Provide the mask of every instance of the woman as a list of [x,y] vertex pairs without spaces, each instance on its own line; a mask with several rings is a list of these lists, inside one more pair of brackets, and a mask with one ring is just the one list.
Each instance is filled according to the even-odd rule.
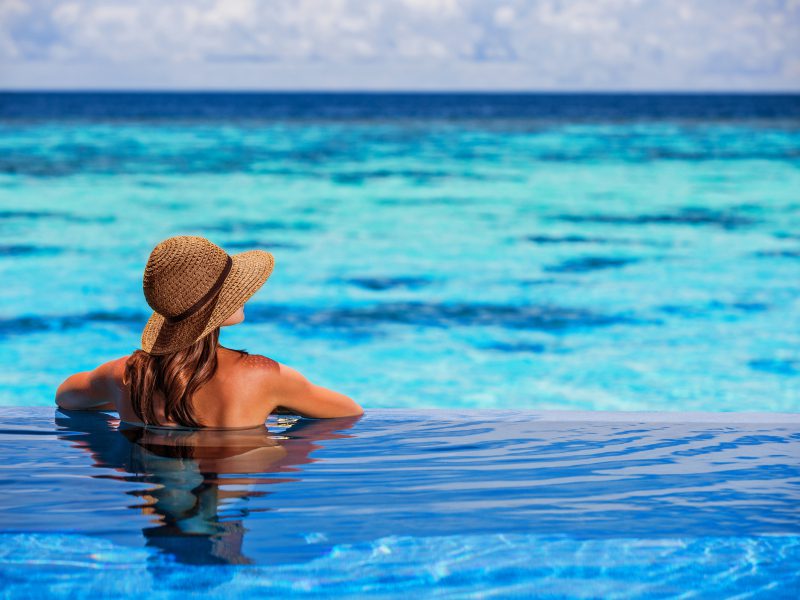
[[305,416],[318,418],[356,416],[363,413],[361,406],[347,396],[313,384],[297,371],[266,357],[223,347],[218,342],[220,327],[238,324],[244,320],[244,304],[266,281],[273,271],[274,257],[270,252],[255,250],[230,256],[222,249],[204,238],[193,236],[176,236],[162,242],[152,251],[145,269],[143,287],[146,300],[154,311],[142,333],[142,348],[131,355],[107,362],[93,370],[72,375],[58,387],[55,403],[61,408],[76,410],[117,410],[122,421],[137,425],[200,428],[262,427],[268,415],[279,408]]

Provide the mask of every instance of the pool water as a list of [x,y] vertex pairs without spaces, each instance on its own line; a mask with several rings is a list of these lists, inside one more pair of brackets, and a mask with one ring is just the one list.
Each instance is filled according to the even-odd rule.
[[437,597],[531,597],[622,598],[796,598],[800,590],[800,420],[799,414],[375,409],[360,418],[319,420],[271,416],[266,430],[182,432],[120,428],[116,413],[69,412],[39,407],[0,409],[0,532],[0,578],[3,598],[62,597],[241,597],[289,593],[302,597],[396,597],[416,592]]
[[202,234],[232,253],[254,248],[268,249],[277,257],[274,275],[246,307],[246,323],[223,330],[222,343],[266,355],[297,368],[315,382],[350,395],[369,408],[391,407],[800,412],[800,95],[541,94],[0,94],[0,278],[10,284],[0,287],[0,406],[51,406],[55,388],[69,374],[134,351],[149,313],[140,282],[148,254],[161,239],[178,234]]

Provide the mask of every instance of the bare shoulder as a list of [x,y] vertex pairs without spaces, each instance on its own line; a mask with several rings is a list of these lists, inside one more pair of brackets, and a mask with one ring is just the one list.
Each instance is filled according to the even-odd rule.
[[277,380],[286,379],[297,382],[307,381],[303,375],[296,370],[265,355],[249,353],[250,354],[237,356],[236,363],[241,373],[248,378],[255,378],[274,383]]
[[364,411],[357,403],[347,396],[313,383],[295,368],[260,354],[239,355],[235,360],[235,370],[240,374],[237,378],[237,388],[247,390],[246,396],[254,400],[259,407],[265,408],[269,411],[288,409],[302,415],[318,418],[360,415]]
[[124,356],[107,362],[97,368],[98,373],[112,380],[121,380],[124,374],[127,363],[130,358],[129,354]]
[[257,354],[248,354],[241,357],[239,363],[242,368],[255,374],[262,375],[268,375],[278,373],[280,369],[279,363],[273,359],[263,355]]
[[122,379],[128,356],[124,356],[104,363],[92,370],[79,372],[70,376],[57,388],[55,401],[58,406],[65,409],[84,410],[114,408],[123,392]]
[[343,394],[314,383],[298,370],[288,365],[276,362],[277,370],[272,374],[265,391],[271,399],[275,407],[292,411],[302,415],[317,418],[323,418],[360,415],[364,410],[351,398]]
[[93,370],[87,373],[89,379],[93,385],[103,387],[107,390],[118,390],[121,386],[126,366],[131,355],[127,355],[122,357],[108,361],[98,366]]
[[270,391],[276,387],[276,381],[281,377],[281,363],[268,356],[257,354],[247,354],[237,359],[236,366],[238,385],[244,386],[258,398],[262,399],[268,396]]

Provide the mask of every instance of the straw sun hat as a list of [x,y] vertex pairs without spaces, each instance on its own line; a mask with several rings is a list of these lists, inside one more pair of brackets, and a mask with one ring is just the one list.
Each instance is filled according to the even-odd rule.
[[267,251],[253,250],[229,256],[223,249],[204,238],[195,236],[175,236],[162,241],[153,249],[146,266],[143,279],[143,289],[146,300],[154,311],[144,328],[141,341],[143,350],[154,355],[167,354],[187,347],[210,333],[246,302],[268,279],[274,268],[274,256]]

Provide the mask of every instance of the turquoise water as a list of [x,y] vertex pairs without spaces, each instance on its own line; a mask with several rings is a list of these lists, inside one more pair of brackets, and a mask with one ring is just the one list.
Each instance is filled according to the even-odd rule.
[[271,416],[265,430],[194,433],[119,431],[116,414],[55,411],[52,407],[0,408],[0,595],[4,598],[230,598],[284,595],[308,598],[403,598],[412,593],[444,598],[797,598],[800,587],[800,416],[795,414],[560,411],[516,411],[372,409],[360,419],[315,420]]
[[366,407],[517,408],[623,410],[800,411],[800,310],[800,119],[792,96],[787,118],[648,117],[583,120],[543,117],[450,119],[434,115],[364,117],[313,118],[308,111],[295,118],[218,117],[98,118],[16,114],[0,120],[0,380],[0,405],[52,405],[54,389],[68,374],[132,352],[149,313],[140,288],[143,268],[152,246],[172,234],[202,234],[232,253],[252,248],[267,248],[277,257],[274,275],[246,307],[246,323],[223,330],[222,343],[267,355],[301,370],[313,381],[351,395]]

